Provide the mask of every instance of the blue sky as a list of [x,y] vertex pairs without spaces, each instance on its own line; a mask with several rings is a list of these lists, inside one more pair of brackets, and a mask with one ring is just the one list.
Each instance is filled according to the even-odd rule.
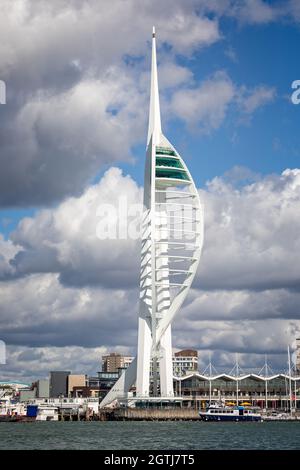
[[[258,174],[280,173],[286,168],[298,167],[300,156],[300,135],[299,131],[300,113],[300,106],[293,105],[291,101],[291,84],[299,75],[298,46],[300,38],[300,30],[299,25],[280,23],[265,25],[238,26],[235,21],[227,19],[221,22],[224,39],[198,52],[191,58],[179,57],[178,62],[193,72],[196,81],[200,82],[218,70],[225,70],[236,84],[252,87],[262,84],[276,88],[276,96],[274,100],[244,122],[240,120],[235,109],[231,109],[219,129],[207,135],[195,132],[190,134],[180,121],[169,123],[166,130],[171,140],[188,162],[197,183],[203,187],[206,181],[223,174],[235,166],[244,166]],[[143,177],[144,147],[140,146],[135,153],[137,166],[123,166],[131,174],[142,184]],[[233,58],[227,57],[228,49],[234,54]]]

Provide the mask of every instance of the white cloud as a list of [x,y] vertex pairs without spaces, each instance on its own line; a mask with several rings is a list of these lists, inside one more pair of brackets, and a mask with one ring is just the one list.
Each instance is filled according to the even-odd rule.
[[[100,368],[100,357],[109,351],[104,347],[93,348],[75,347],[77,346],[56,347],[30,347],[12,346],[7,349],[7,363],[2,369],[2,376],[4,375],[7,380],[17,380],[30,382],[39,378],[49,378],[49,370],[59,370],[63,367],[65,370],[69,370],[73,373],[96,375]],[[62,363],[62,357],[64,362]]]
[[241,0],[243,1],[233,2],[231,12],[228,11],[229,16],[231,14],[235,17],[240,21],[244,23],[255,24],[263,24],[272,22],[278,19],[285,14],[285,9],[280,5],[273,5],[268,3],[263,0]]
[[187,123],[190,129],[208,133],[220,127],[223,123],[228,113],[230,106],[235,106],[238,116],[241,115],[243,119],[238,122],[242,123],[246,115],[248,119],[258,108],[262,107],[275,99],[276,93],[275,88],[262,85],[256,87],[252,89],[245,86],[239,86],[234,83],[225,71],[218,71],[211,77],[202,82],[198,88],[193,82],[189,88],[183,87],[173,93],[169,107],[172,116],[176,116]]
[[14,258],[14,257],[20,249],[21,247],[15,244],[13,244],[11,240],[5,240],[2,234],[0,232],[0,281],[2,277],[3,278],[6,278],[13,274],[13,267],[9,264],[10,260]]
[[209,45],[217,41],[220,37],[217,21],[202,17],[195,14],[187,16],[184,12],[180,11],[170,16],[167,21],[164,21],[160,35],[163,40],[170,41],[179,53],[190,53],[196,47]]
[[[106,204],[117,211],[119,207],[119,197],[125,198],[129,209],[132,204],[142,203],[142,191],[130,177],[123,176],[118,168],[110,168],[100,182],[86,190],[81,197],[68,199],[60,205],[57,209],[40,211],[36,217],[23,219],[11,237],[15,242],[23,247],[16,256],[12,263],[15,267],[17,275],[23,275],[34,272],[59,272],[63,283],[73,285],[103,285],[114,288],[118,285],[128,286],[137,281],[139,260],[138,253],[139,242],[135,239],[113,240],[100,240],[97,234],[97,227],[102,219],[97,214],[98,208]],[[135,215],[128,216],[128,222],[134,222]],[[115,225],[119,230],[119,221]],[[114,221],[114,213],[110,217]]]
[[165,90],[163,89],[169,88],[176,87],[180,85],[187,85],[188,83],[193,81],[193,75],[191,71],[187,68],[179,65],[172,62],[167,61],[159,65],[159,86],[160,90]]
[[288,8],[292,17],[297,21],[300,21],[300,4],[298,0],[288,0],[287,5],[288,3]]
[[[24,345],[37,347],[44,346],[55,346],[110,347],[120,346],[127,347],[132,346],[136,338],[137,314],[137,295],[130,290],[96,288],[92,287],[79,289],[61,286],[56,274],[47,273],[45,274],[34,274],[15,281],[9,281],[0,285],[1,299],[1,337],[9,345]],[[121,329],[116,325],[122,325]]]
[[247,114],[252,114],[257,109],[262,106],[273,101],[276,95],[276,91],[274,87],[268,87],[264,85],[260,85],[251,90],[246,90],[243,86],[241,89],[241,94],[238,101],[243,111]]
[[174,93],[172,99],[170,107],[172,112],[188,123],[189,127],[196,128],[198,124],[205,132],[218,128],[224,119],[226,114],[227,108],[234,98],[235,90],[234,85],[229,77],[223,72],[217,72],[212,78],[205,81],[198,88],[182,89]]
[[201,195],[204,201],[205,211],[205,242],[202,260],[199,272],[199,285],[210,289],[223,287],[230,288],[236,287],[248,289],[286,288],[299,288],[299,282],[300,276],[298,255],[300,246],[298,219],[296,215],[300,208],[300,170],[286,170],[279,176],[269,176],[261,180],[238,189],[233,187],[219,178],[215,178],[209,183],[207,192],[201,190]]
[[[217,20],[204,17],[194,2],[183,3],[178,0],[154,1],[121,0],[100,2],[96,0],[66,2],[58,0],[33,2],[29,0],[10,1],[4,0],[1,5],[0,56],[0,74],[8,86],[8,102],[5,108],[9,112],[1,114],[1,158],[3,170],[0,175],[1,194],[0,201],[1,206],[41,205],[59,201],[71,194],[78,194],[102,168],[106,164],[130,159],[131,147],[145,140],[147,99],[149,84],[149,67],[145,65],[145,58],[149,59],[152,25],[156,24],[160,47],[165,42],[171,50],[168,64],[162,68],[162,81],[168,86],[177,86],[192,75],[190,71],[175,64],[175,57],[177,53],[189,55],[199,48],[213,43],[220,38]],[[147,70],[147,83],[139,78]]]
[[[216,351],[215,360],[222,364],[230,363],[234,350],[247,355],[251,365],[261,365],[263,354],[267,351],[276,367],[284,367],[286,347],[299,333],[300,228],[297,215],[300,209],[300,170],[285,170],[280,176],[273,175],[258,179],[241,187],[232,186],[229,176],[212,180],[205,190],[200,191],[205,210],[205,244],[198,274],[186,303],[173,324],[173,346],[177,348],[196,347],[203,351],[202,361],[207,358],[208,351]],[[136,347],[138,300],[139,242],[132,240],[100,240],[96,237],[97,207],[102,202],[117,206],[119,194],[126,195],[130,204],[141,201],[142,191],[130,177],[123,176],[119,170],[111,168],[98,183],[86,190],[80,197],[67,199],[55,209],[39,211],[34,217],[23,219],[9,241],[2,241],[2,249],[6,254],[6,266],[13,268],[15,278],[4,270],[7,280],[0,283],[1,338],[9,344],[34,348],[61,347],[63,352],[66,347],[87,348],[86,357],[89,348],[102,347],[108,349],[122,348],[133,353]],[[65,367],[63,357],[60,364]]]
[[[240,187],[233,187],[231,181],[236,182],[236,171],[234,179],[215,177],[200,194],[205,208],[205,245],[196,283],[206,289],[248,289],[259,290],[289,288],[297,288],[300,277],[300,261],[296,259],[300,252],[299,225],[297,215],[300,209],[300,169],[291,170],[287,169],[279,176],[273,175],[258,179],[255,174],[255,181]],[[17,246],[11,256],[10,265],[14,266],[16,277],[41,272],[56,272],[60,274],[62,282],[68,285],[104,285],[112,288],[136,285],[139,262],[138,256],[139,242],[133,239],[101,240],[97,237],[97,210],[100,204],[110,203],[112,208],[118,208],[120,195],[126,198],[128,206],[142,202],[142,191],[129,176],[123,176],[117,168],[111,168],[98,183],[87,190],[79,198],[69,198],[55,209],[43,210],[37,213],[35,217],[23,219],[10,238]],[[112,212],[112,219],[116,216]]]
[[[2,170],[0,174],[1,195],[0,202],[1,206],[42,205],[60,201],[66,196],[79,194],[106,163],[130,160],[133,146],[145,140],[146,112],[148,102],[151,25],[156,24],[159,46],[158,57],[166,55],[163,44],[167,45],[168,61],[161,66],[160,79],[163,107],[168,119],[170,110],[188,123],[189,127],[209,132],[219,127],[224,120],[229,106],[237,102],[237,85],[223,72],[218,72],[198,86],[190,70],[175,62],[179,53],[189,57],[196,51],[221,39],[218,20],[221,15],[233,14],[232,2],[210,2],[206,0],[183,2],[176,0],[138,2],[137,0],[101,2],[95,0],[63,2],[59,0],[34,2],[27,0],[14,1],[4,0],[2,4],[2,26],[0,32],[0,75],[8,84],[8,102],[5,109],[10,111],[1,115],[1,152]],[[270,91],[262,86],[252,92],[246,90],[246,95],[240,99],[242,109],[248,113],[271,99]],[[239,12],[246,8],[263,11],[262,2],[238,2]],[[133,22],[138,8],[139,18]],[[170,99],[170,88],[174,93]]]
[[[156,25],[158,36],[174,48],[177,52],[188,53],[200,46],[211,44],[220,38],[217,21],[200,15],[195,1],[183,3],[179,0],[167,0],[163,2],[155,0],[140,2],[136,0],[125,1],[120,0],[99,2],[95,0],[83,1],[72,0],[67,2],[55,1],[49,2],[45,0],[34,2],[30,0],[20,0],[16,1],[2,0],[2,15],[4,19],[1,30],[1,44],[8,46],[1,48],[0,62],[4,68],[19,67],[30,61],[36,64],[43,71],[50,69],[46,58],[55,58],[54,67],[59,69],[65,65],[65,59],[80,60],[83,65],[91,62],[97,54],[103,63],[107,64],[121,58],[123,54],[138,55],[144,52],[146,40],[151,38],[152,24]],[[97,60],[96,64],[101,65]]]

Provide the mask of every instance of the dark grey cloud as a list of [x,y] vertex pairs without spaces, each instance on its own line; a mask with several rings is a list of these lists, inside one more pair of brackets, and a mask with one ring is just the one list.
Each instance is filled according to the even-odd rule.
[[56,275],[52,274],[40,274],[5,283],[1,289],[1,297],[2,301],[0,309],[1,339],[11,345],[23,345],[35,347],[48,346],[70,346],[95,347],[100,345],[108,347],[120,346],[129,347],[136,342],[137,328],[138,292],[128,290],[124,291],[118,290],[113,291],[102,289],[84,289],[66,288],[61,285]]
[[[147,43],[153,23],[157,26],[161,43],[167,43],[171,49],[168,60],[167,73],[162,67],[162,85],[172,87],[178,85],[184,77],[191,82],[191,71],[175,64],[176,54],[191,56],[196,51],[221,39],[218,22],[221,15],[233,15],[238,18],[246,11],[273,11],[272,7],[256,8],[248,2],[212,2],[207,0],[182,2],[178,0],[155,1],[119,0],[99,2],[95,0],[83,1],[45,1],[20,1],[2,0],[2,21],[0,32],[0,75],[7,83],[7,105],[0,108],[1,178],[0,206],[4,207],[53,204],[70,195],[78,195],[103,167],[114,162],[130,160],[132,146],[145,140],[146,117],[144,112],[149,85],[148,80],[141,79],[149,68],[149,50]],[[174,114],[179,113],[188,123],[196,117],[201,103],[203,122],[207,121],[213,129],[222,122],[224,114],[235,91],[234,84],[229,79],[218,82],[204,82],[203,86],[179,90],[165,109],[171,107]],[[248,109],[259,106],[262,99],[266,101],[271,90],[262,86],[257,94],[248,90],[248,98],[240,97],[240,104]],[[203,103],[203,92],[211,90],[211,98]],[[248,15],[255,23],[258,16]],[[217,89],[218,106],[214,98]],[[138,21],[135,14],[138,8],[139,12]]]
[[[99,2],[95,0],[83,1],[17,1],[3,0],[1,5],[0,52],[0,75],[7,83],[7,104],[0,109],[1,172],[0,177],[0,207],[42,205],[62,200],[66,196],[80,193],[84,188],[106,164],[118,161],[128,161],[131,157],[131,147],[145,138],[146,119],[145,112],[145,98],[148,93],[148,81],[141,83],[142,89],[138,85],[137,67],[139,75],[145,70],[144,58],[150,56],[147,44],[153,23],[157,25],[162,43],[167,42],[176,53],[189,54],[199,47],[208,45],[220,39],[217,19],[206,17],[195,1],[185,2],[170,0],[163,2],[130,0],[126,2],[120,0]],[[128,61],[129,57],[140,58],[135,67]],[[139,11],[138,21],[136,17],[137,7]]]

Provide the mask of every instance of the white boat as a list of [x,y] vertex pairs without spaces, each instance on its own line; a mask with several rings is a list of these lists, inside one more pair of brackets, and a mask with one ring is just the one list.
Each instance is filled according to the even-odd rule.
[[199,415],[202,421],[212,421],[219,422],[223,421],[244,422],[255,421],[259,422],[263,420],[258,408],[246,408],[242,406],[231,407],[222,405],[211,405],[204,411],[200,411]]
[[57,406],[45,405],[40,405],[38,406],[38,410],[36,418],[36,421],[58,421],[58,408]]

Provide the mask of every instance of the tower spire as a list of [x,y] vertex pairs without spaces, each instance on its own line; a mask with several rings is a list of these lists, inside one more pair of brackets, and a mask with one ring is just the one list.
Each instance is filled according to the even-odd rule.
[[147,142],[147,147],[152,135],[156,142],[158,142],[161,131],[161,127],[160,106],[159,102],[158,79],[157,70],[156,47],[156,39],[155,28],[153,25],[152,40],[152,56],[151,79],[150,104],[149,115],[149,122]]

